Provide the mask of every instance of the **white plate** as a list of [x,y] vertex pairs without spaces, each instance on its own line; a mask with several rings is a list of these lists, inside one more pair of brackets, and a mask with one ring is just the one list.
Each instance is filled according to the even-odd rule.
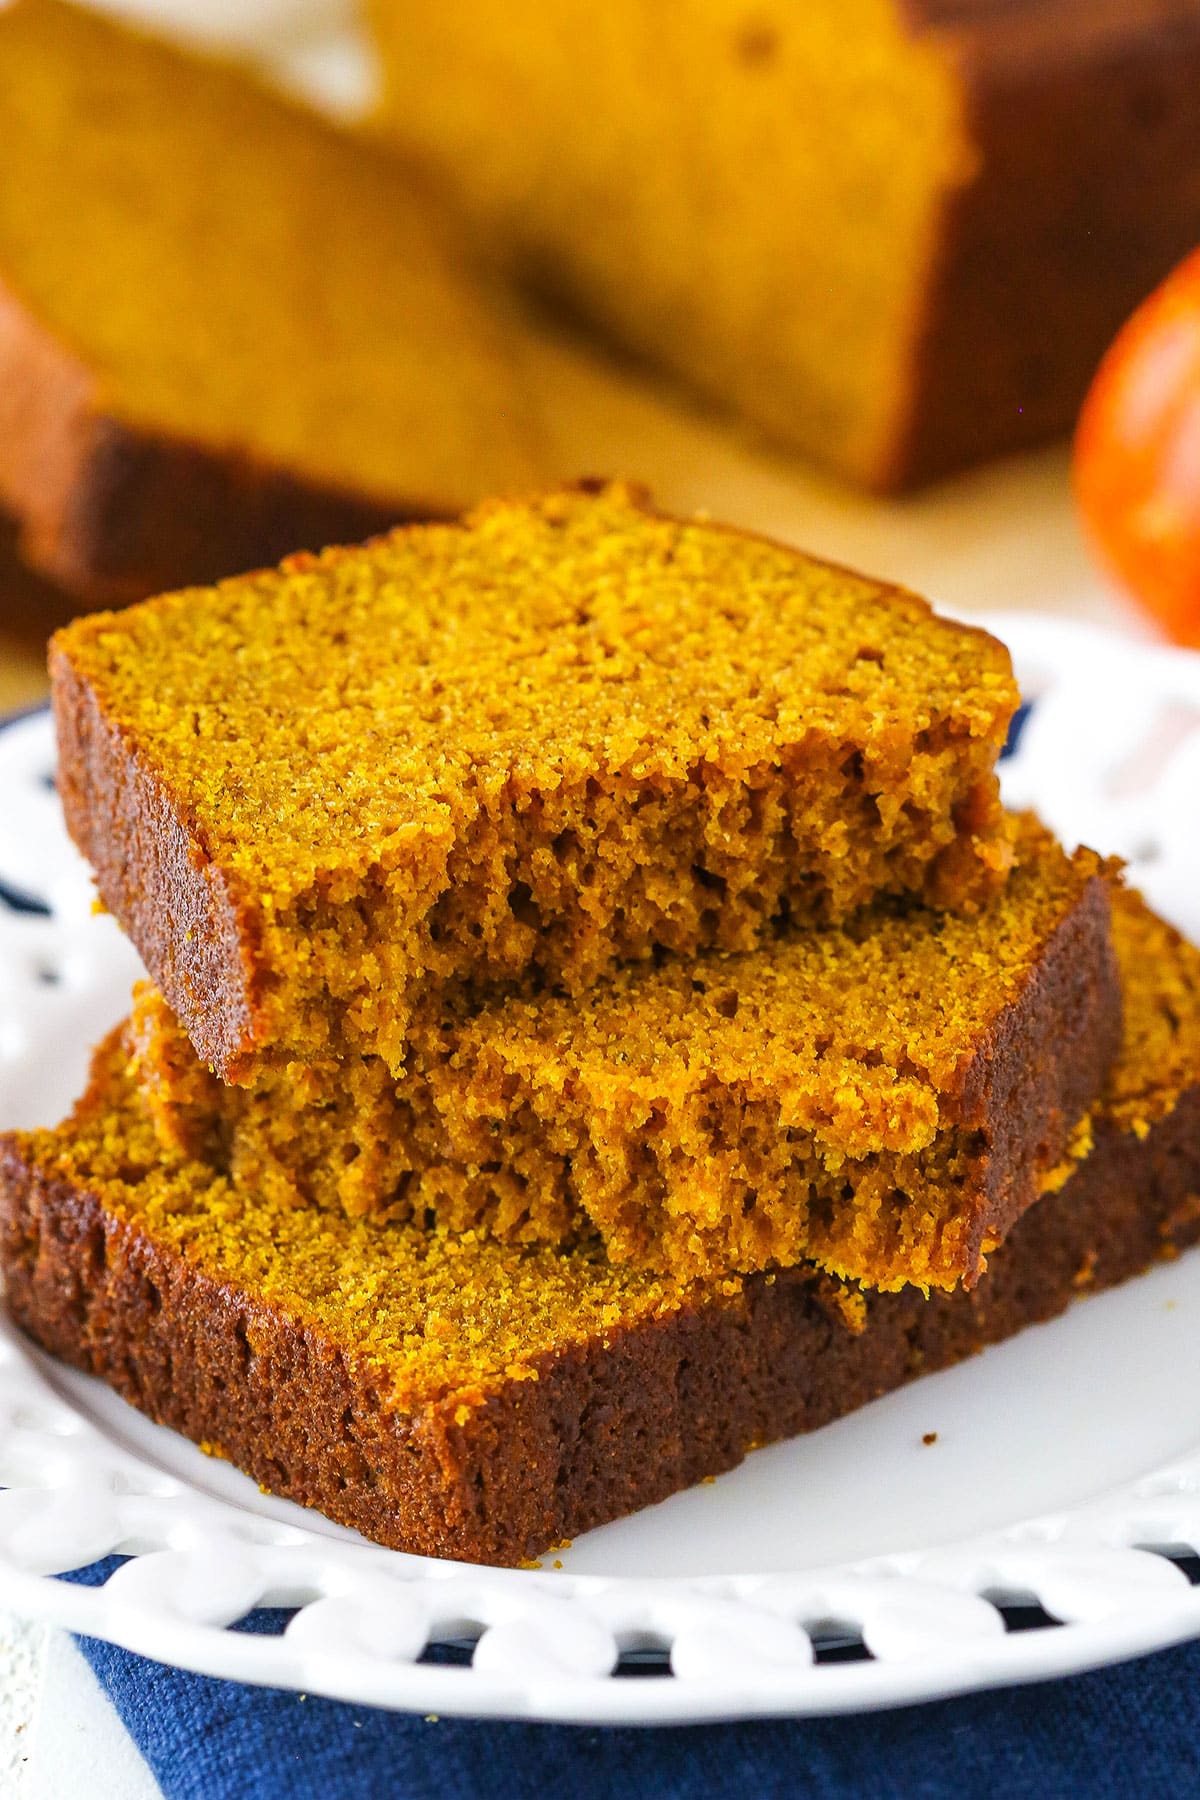
[[[756,1453],[737,1471],[586,1536],[539,1571],[481,1570],[386,1552],[282,1500],[135,1413],[97,1383],[52,1364],[3,1325],[0,1364],[0,1603],[204,1672],[420,1711],[583,1721],[659,1722],[861,1709],[1068,1672],[1200,1634],[1200,1596],[1177,1562],[1200,1542],[1200,1251],[809,1437]],[[1153,901],[1185,928],[1200,934],[1200,660],[1067,624],[1008,615],[992,622],[1012,643],[1026,691],[1039,698],[1004,782],[1012,804],[1037,803],[1060,833],[1128,856]],[[124,1011],[137,961],[110,920],[91,916],[88,877],[65,839],[47,777],[52,757],[49,723],[40,715],[0,734],[0,881],[49,901],[49,917],[0,911],[0,1124],[53,1122],[82,1084],[87,1046]],[[84,1589],[51,1578],[113,1550],[132,1557],[102,1588]],[[259,1604],[299,1608],[282,1637],[235,1633],[227,1627]],[[478,1639],[470,1667],[416,1661],[428,1643]],[[999,1607],[1039,1604],[1060,1624],[1013,1632]],[[614,1679],[620,1669],[658,1652],[661,1679]],[[829,1659],[849,1642],[866,1646],[869,1659]]]

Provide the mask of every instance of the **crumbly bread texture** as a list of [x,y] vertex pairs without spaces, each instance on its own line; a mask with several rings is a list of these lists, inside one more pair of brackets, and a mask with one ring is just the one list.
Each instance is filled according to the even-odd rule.
[[407,517],[452,514],[485,494],[534,480],[534,453],[504,328],[486,305],[421,188],[399,163],[225,68],[54,0],[19,0],[0,14],[0,502],[21,520],[26,558],[84,600],[122,600],[272,562],[287,552],[360,537]]
[[693,1278],[811,1261],[828,1272],[880,1288],[973,1282],[985,1258],[1069,1155],[1120,1043],[1120,986],[1111,940],[1109,888],[1098,858],[1084,850],[1069,859],[1044,828],[1024,820],[1010,882],[979,916],[968,919],[880,902],[843,927],[801,930],[754,952],[630,970],[577,998],[514,999],[413,1039],[407,1072],[398,1085],[379,1057],[352,1058],[320,1076],[312,1069],[266,1077],[251,1088],[226,1087],[207,1071],[154,988],[139,992],[127,1038],[134,1076],[164,1144],[228,1173],[244,1191],[341,1207],[348,1213],[474,1229],[508,1241],[566,1245],[598,1230],[610,1259]]
[[612,1267],[593,1246],[565,1252],[497,1245],[436,1230],[381,1227],[308,1207],[283,1207],[163,1152],[130,1086],[118,1037],[98,1052],[91,1091],[64,1127],[0,1139],[0,1258],[11,1315],[48,1350],[103,1378],[146,1412],[234,1460],[260,1482],[398,1549],[510,1564],[736,1464],[752,1446],[818,1426],[926,1371],[946,1365],[1061,1309],[1077,1294],[1122,1280],[1200,1236],[1200,955],[1131,899],[1120,901],[1117,932],[1126,987],[1126,1040],[1107,1102],[1095,1110],[1093,1149],[1063,1188],[1030,1208],[969,1295],[864,1294],[806,1270],[690,1284]]
[[882,890],[968,907],[1001,885],[1012,853],[993,769],[1017,698],[1007,651],[984,633],[940,620],[916,597],[733,529],[659,516],[628,487],[586,484],[527,502],[490,503],[459,526],[410,527],[362,548],[291,559],[278,569],[74,623],[52,645],[60,787],[70,831],[95,868],[99,887],[206,1061],[234,1081],[272,1064],[366,1050],[401,1068],[413,1016],[440,1017],[452,999],[553,981],[579,992],[618,962],[668,951],[749,948],[780,915],[838,918]]
[[1191,0],[763,0],[608,0],[601,19],[589,0],[370,1],[386,79],[379,126],[430,161],[456,203],[521,277],[769,433],[859,481],[895,488],[1069,431],[1100,354],[1131,309],[1200,237],[1200,8]]

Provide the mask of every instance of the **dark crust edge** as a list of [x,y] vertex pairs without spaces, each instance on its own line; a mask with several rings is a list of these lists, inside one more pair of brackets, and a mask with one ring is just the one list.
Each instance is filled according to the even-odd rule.
[[1022,983],[1020,994],[1003,1009],[967,1070],[957,1102],[958,1130],[981,1127],[985,1140],[980,1181],[983,1196],[966,1246],[964,1278],[970,1284],[982,1272],[987,1241],[1005,1237],[1019,1216],[1036,1200],[1044,1177],[1064,1160],[1073,1131],[1098,1097],[1121,1046],[1123,1015],[1121,978],[1112,937],[1112,900],[1109,874],[1097,873],[1086,881],[1074,904],[1066,910]]
[[277,562],[288,553],[371,536],[407,519],[452,518],[460,510],[453,497],[398,495],[390,501],[311,483],[236,446],[224,449],[142,428],[105,412],[89,370],[34,319],[15,296],[0,285],[0,499],[21,525],[21,553],[31,566],[87,605],[127,603],[166,589],[200,584]]
[[231,1076],[253,1039],[254,1012],[260,996],[257,914],[249,899],[238,894],[224,870],[205,856],[191,821],[177,806],[167,786],[104,711],[90,685],[78,675],[56,637],[50,644],[51,697],[57,736],[57,787],[69,833],[92,867],[99,892],[182,1019],[187,1022],[199,1056]]
[[976,177],[946,197],[913,352],[908,411],[874,485],[882,491],[908,490],[994,457],[1035,447],[1070,431],[1100,357],[1129,314],[1194,245],[1200,233],[1200,156],[1195,95],[1200,91],[1200,10],[1173,0],[1135,8],[1120,0],[1067,0],[1005,8],[992,0],[902,0],[912,33],[940,37],[962,83],[967,129],[980,161]]
[[863,1331],[850,1329],[832,1285],[808,1272],[753,1279],[737,1301],[715,1301],[614,1332],[546,1359],[537,1379],[514,1382],[467,1413],[442,1400],[406,1417],[387,1410],[376,1373],[322,1334],[203,1272],[107,1210],[94,1195],[28,1160],[17,1137],[0,1140],[0,1258],[11,1316],[46,1350],[107,1382],[151,1417],[225,1454],[260,1483],[398,1550],[510,1565],[735,1465],[756,1445],[816,1428],[926,1372],[947,1366],[1064,1309],[1077,1294],[1114,1285],[1200,1238],[1200,1086],[1194,1086],[1144,1140],[1104,1127],[1094,1152],[1059,1194],[1030,1209],[972,1293],[872,1295]]
[[[130,938],[189,1035],[198,1055],[227,1081],[239,1082],[248,1076],[259,1039],[258,1011],[267,973],[260,967],[258,915],[251,896],[242,894],[224,870],[207,856],[197,831],[146,754],[108,713],[86,677],[73,666],[69,632],[50,642],[49,665],[58,750],[58,784],[69,834],[94,870],[100,894]],[[822,559],[808,559],[874,584],[881,592],[920,606],[928,617],[1008,659],[1006,648],[983,628],[940,618],[928,602],[908,590]],[[670,521],[638,483],[622,483],[635,506],[651,518]],[[714,528],[804,557],[805,552],[760,534],[724,524]],[[551,492],[598,494],[609,484],[603,477],[587,477]],[[327,548],[326,559],[358,554],[361,545]],[[998,705],[997,754],[1010,716]],[[467,530],[488,503],[463,518]]]
[[26,564],[19,551],[17,524],[0,506],[0,630],[30,653],[44,659],[47,639],[52,632],[69,622],[79,612],[79,602],[58,585],[40,576]]

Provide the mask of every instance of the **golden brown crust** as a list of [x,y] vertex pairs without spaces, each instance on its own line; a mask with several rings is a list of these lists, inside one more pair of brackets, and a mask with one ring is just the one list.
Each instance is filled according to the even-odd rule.
[[463,1418],[435,1404],[412,1418],[389,1413],[374,1378],[321,1334],[217,1280],[105,1211],[85,1189],[37,1169],[10,1137],[0,1149],[0,1258],[12,1317],[51,1352],[103,1378],[152,1417],[219,1448],[260,1482],[396,1548],[475,1561],[517,1563],[555,1543],[735,1465],[752,1446],[820,1426],[916,1376],[953,1363],[1063,1309],[1079,1293],[1115,1285],[1200,1237],[1200,1088],[1192,1087],[1144,1139],[1105,1127],[1093,1153],[1063,1189],[1028,1212],[973,1293],[923,1299],[918,1293],[870,1296],[859,1332],[827,1282],[801,1271],[748,1283],[744,1295],[624,1329],[547,1359],[536,1381],[516,1381]]
[[116,604],[276,562],[289,552],[372,535],[408,517],[453,517],[453,503],[414,496],[389,505],[313,485],[238,450],[223,452],[131,426],[102,410],[90,372],[35,321],[14,296],[0,287],[0,502],[21,524],[21,552],[31,565],[85,602]]

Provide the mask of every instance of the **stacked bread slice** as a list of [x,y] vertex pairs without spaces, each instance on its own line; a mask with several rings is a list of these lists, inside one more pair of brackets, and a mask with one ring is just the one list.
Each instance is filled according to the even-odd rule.
[[985,634],[940,620],[914,596],[728,528],[660,516],[636,490],[593,483],[390,537],[76,623],[53,646],[61,791],[69,825],[150,972],[128,1022],[97,1050],[89,1092],[63,1127],[8,1138],[0,1167],[3,1261],[10,1307],[35,1338],[275,1488],[398,1548],[511,1563],[736,1463],[753,1446],[818,1424],[1062,1308],[1077,1291],[1123,1279],[1200,1230],[1200,959],[1085,849],[1069,856],[1036,821],[1003,814],[995,772],[1017,699],[1006,652]]

